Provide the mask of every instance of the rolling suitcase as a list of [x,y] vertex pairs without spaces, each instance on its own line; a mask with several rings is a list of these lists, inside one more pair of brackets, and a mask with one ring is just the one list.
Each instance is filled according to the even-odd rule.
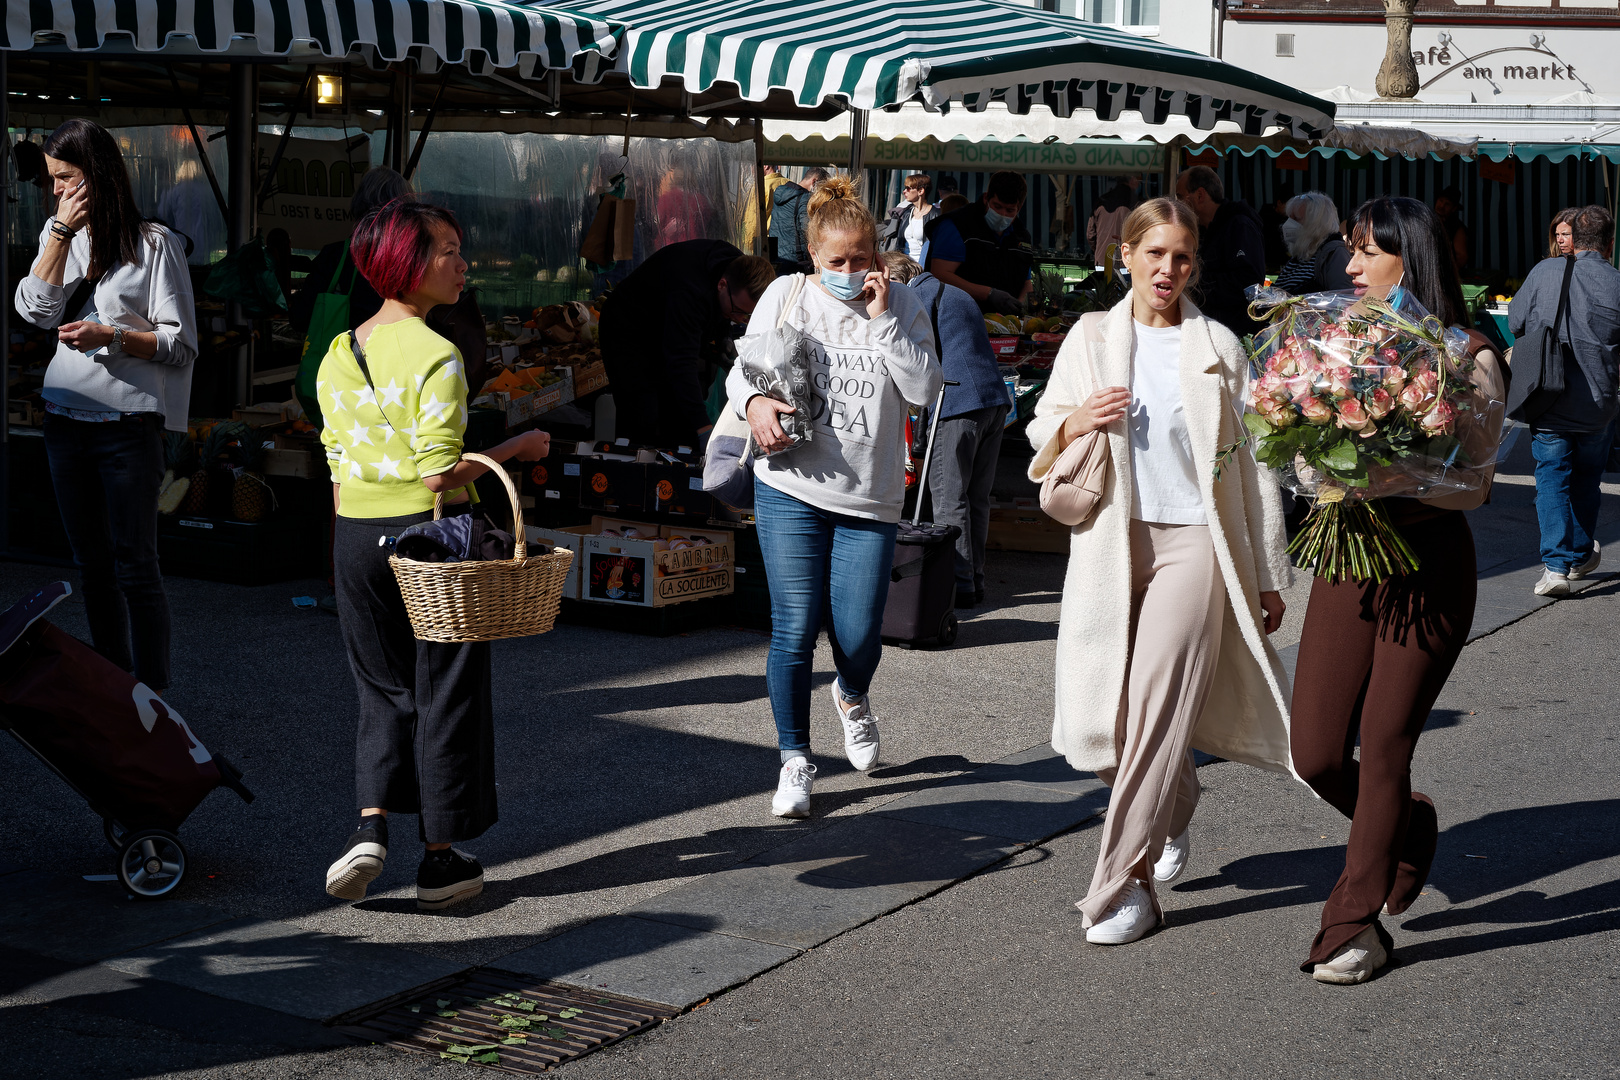
[[956,587],[953,550],[961,531],[957,526],[918,521],[926,491],[928,472],[944,394],[943,387],[932,414],[922,469],[918,479],[916,510],[913,520],[899,522],[889,591],[881,631],[884,641],[906,647],[930,644],[947,647],[955,642],[959,628],[954,609]]
[[0,725],[87,801],[103,822],[105,839],[118,853],[118,878],[133,896],[149,899],[165,896],[176,888],[185,874],[186,856],[175,830],[215,787],[229,787],[248,803],[254,798],[227,760],[208,752],[181,716],[145,685],[42,617],[72,592],[70,584],[57,581],[0,614]]

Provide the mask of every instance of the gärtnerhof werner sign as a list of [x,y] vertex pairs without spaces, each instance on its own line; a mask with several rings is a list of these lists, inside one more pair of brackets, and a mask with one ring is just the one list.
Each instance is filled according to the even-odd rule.
[[[1163,146],[1152,142],[1130,142],[1100,138],[1044,143],[1028,141],[911,140],[867,138],[865,152],[866,167],[877,168],[987,172],[1005,169],[1027,173],[1088,174],[1125,174],[1163,171],[1165,163]],[[772,140],[766,145],[765,161],[780,165],[846,165],[850,157],[849,138],[827,139],[814,137],[801,140],[786,138]]]

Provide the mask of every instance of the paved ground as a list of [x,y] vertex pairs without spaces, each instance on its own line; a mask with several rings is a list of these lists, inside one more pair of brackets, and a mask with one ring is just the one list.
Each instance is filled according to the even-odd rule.
[[[1345,826],[1296,783],[1227,764],[1210,765],[1191,876],[1169,895],[1170,927],[1134,949],[1087,948],[1071,906],[1091,874],[1095,785],[1044,760],[1061,558],[1001,555],[993,567],[990,603],[947,653],[888,651],[874,702],[884,719],[885,767],[865,778],[824,757],[812,823],[780,824],[766,813],[775,767],[760,635],[718,630],[660,641],[576,628],[496,647],[503,822],[472,848],[491,871],[485,898],[440,917],[417,916],[407,899],[414,854],[402,835],[377,898],[351,908],[319,892],[320,874],[349,825],[352,691],[331,620],[287,603],[313,584],[240,589],[176,580],[178,704],[203,739],[239,762],[261,798],[250,808],[221,791],[184,828],[196,872],[176,901],[130,908],[112,887],[79,880],[111,869],[97,826],[73,796],[4,739],[0,889],[0,1075],[410,1076],[427,1064],[391,1051],[352,1047],[313,1021],[472,964],[496,964],[613,988],[682,1005],[769,967],[750,983],[625,1046],[565,1068],[623,1075],[1066,1075],[1088,1065],[1160,1075],[1298,1075],[1304,1062],[1328,1062],[1328,1075],[1405,1070],[1461,1075],[1620,1075],[1612,1018],[1616,1010],[1616,733],[1607,690],[1616,657],[1614,585],[1532,614],[1533,516],[1522,471],[1506,474],[1492,506],[1474,516],[1483,567],[1479,632],[1513,624],[1471,645],[1421,748],[1418,775],[1440,804],[1446,835],[1429,896],[1400,921],[1402,967],[1360,991],[1320,988],[1294,971],[1335,870]],[[0,566],[0,595],[15,595],[52,575],[36,567]],[[1281,643],[1296,639],[1304,588],[1296,588]],[[830,710],[817,720],[816,744],[836,748]],[[1604,537],[1615,540],[1618,499],[1606,499]],[[73,609],[57,621],[82,631]]]

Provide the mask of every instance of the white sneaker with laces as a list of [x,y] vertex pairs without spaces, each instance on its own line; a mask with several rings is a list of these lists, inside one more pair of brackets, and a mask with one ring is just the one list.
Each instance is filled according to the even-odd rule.
[[1106,911],[1102,918],[1086,931],[1087,942],[1102,945],[1120,945],[1138,940],[1156,927],[1159,921],[1145,882],[1132,878]]
[[817,768],[804,757],[800,756],[791,759],[782,766],[779,775],[778,787],[772,803],[772,815],[788,818],[808,818],[810,814],[810,798],[814,774]]
[[844,730],[846,755],[851,764],[859,771],[867,771],[877,763],[880,746],[880,738],[877,726],[877,718],[871,714],[867,695],[862,695],[858,702],[849,705],[844,699],[839,681],[835,678],[832,688],[832,695]]
[[1364,982],[1388,962],[1388,954],[1379,939],[1375,927],[1368,925],[1327,962],[1315,965],[1312,976],[1316,981],[1333,984],[1352,985]]
[[1189,829],[1183,831],[1180,835],[1167,841],[1164,847],[1160,859],[1154,864],[1153,873],[1156,882],[1166,884],[1176,881],[1185,871],[1190,850]]
[[1571,581],[1582,580],[1597,570],[1601,562],[1601,544],[1594,539],[1592,553],[1585,562],[1568,572],[1567,579]]
[[1564,596],[1570,593],[1569,575],[1554,571],[1549,568],[1544,567],[1543,575],[1534,587],[1534,593],[1539,596]]

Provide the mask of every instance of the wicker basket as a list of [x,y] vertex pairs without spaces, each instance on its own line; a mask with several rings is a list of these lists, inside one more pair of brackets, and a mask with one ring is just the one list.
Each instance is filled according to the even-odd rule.
[[[508,561],[481,560],[450,563],[434,563],[390,557],[389,562],[395,574],[416,638],[439,642],[479,642],[541,634],[552,629],[559,609],[565,579],[574,553],[564,548],[547,555],[527,557],[524,525],[518,495],[510,477],[496,461],[469,452],[463,458],[486,464],[503,483],[511,500],[515,533],[514,558]],[[444,494],[435,496],[434,519],[440,518]]]

